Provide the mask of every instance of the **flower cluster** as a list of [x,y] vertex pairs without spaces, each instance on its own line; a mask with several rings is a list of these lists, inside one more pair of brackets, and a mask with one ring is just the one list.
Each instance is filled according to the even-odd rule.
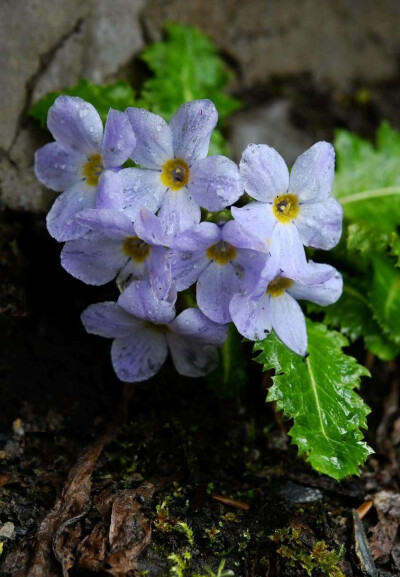
[[[129,108],[124,112],[110,110],[103,130],[101,119],[92,105],[77,97],[59,96],[49,111],[48,128],[56,140],[37,151],[35,161],[36,176],[48,187],[61,192],[47,216],[48,230],[55,239],[65,243],[61,255],[61,265],[72,275],[87,284],[102,285],[115,279],[120,292],[119,300],[91,305],[82,313],[82,322],[88,332],[113,339],[111,354],[115,373],[124,382],[146,381],[160,369],[169,351],[178,373],[189,376],[201,376],[214,369],[218,361],[217,348],[223,345],[229,324],[232,320],[240,334],[251,340],[264,339],[272,329],[290,349],[301,355],[307,352],[306,320],[296,299],[305,299],[324,305],[335,302],[342,292],[341,275],[331,266],[307,261],[304,246],[328,250],[336,245],[341,235],[342,211],[340,204],[330,196],[334,172],[334,152],[330,143],[318,142],[297,159],[290,174],[281,156],[268,145],[248,145],[238,166],[222,155],[207,156],[211,135],[218,118],[214,104],[208,100],[198,100],[182,105],[168,124],[160,117],[144,109]],[[196,285],[197,308],[188,308],[176,316],[177,293]],[[247,204],[226,210],[240,200],[245,191],[253,200]],[[127,160],[133,161],[134,167],[124,167]]]

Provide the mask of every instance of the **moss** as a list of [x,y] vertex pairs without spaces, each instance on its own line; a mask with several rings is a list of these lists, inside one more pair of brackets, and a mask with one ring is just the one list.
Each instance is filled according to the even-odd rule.
[[154,526],[157,531],[163,533],[170,533],[173,529],[176,524],[177,524],[178,520],[170,514],[169,507],[170,499],[168,496],[162,501],[161,505],[156,505],[157,516],[154,522]]
[[157,531],[161,533],[168,533],[175,531],[184,534],[188,541],[190,546],[194,546],[194,539],[193,532],[186,522],[180,520],[171,515],[169,508],[170,498],[167,496],[160,505],[156,505],[157,516],[154,522],[154,526]]
[[[222,522],[228,522],[240,523],[242,515],[242,511],[238,511],[237,513],[229,512],[228,512],[220,517]],[[221,526],[223,526],[223,523],[222,524]]]
[[194,574],[190,577],[234,577],[234,572],[230,570],[226,570],[224,569],[225,565],[225,559],[223,559],[220,563],[216,573],[213,571],[208,567],[206,567],[205,572],[206,570],[206,574]]
[[190,546],[194,546],[194,541],[193,532],[186,522],[181,521],[177,521],[179,522],[174,526],[174,530],[175,530],[184,534],[187,538]]
[[206,535],[210,540],[210,541],[214,541],[218,536],[220,534],[220,530],[215,527],[215,525],[214,525],[209,528],[206,528],[204,531]]
[[250,533],[247,529],[242,532],[240,536],[244,539],[238,543],[238,550],[241,551],[245,550],[248,546],[251,539],[251,537]]
[[324,541],[317,541],[311,545],[307,545],[303,539],[300,529],[288,527],[277,531],[269,537],[279,546],[277,550],[278,555],[286,559],[289,565],[293,567],[301,567],[306,571],[307,575],[314,577],[345,577],[342,571],[338,568],[338,564],[342,555],[342,548],[337,552],[329,549]]
[[133,474],[137,472],[138,464],[136,460],[134,451],[135,447],[134,443],[130,442],[119,441],[113,443],[112,451],[107,451],[105,454],[107,459],[114,470],[117,471],[122,479],[132,479]]
[[185,551],[180,555],[173,553],[168,556],[168,560],[171,564],[170,569],[170,575],[176,577],[184,577],[189,563],[191,559],[191,554],[189,551]]

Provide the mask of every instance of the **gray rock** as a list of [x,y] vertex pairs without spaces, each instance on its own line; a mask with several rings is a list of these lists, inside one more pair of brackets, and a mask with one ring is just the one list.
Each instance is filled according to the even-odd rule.
[[280,489],[279,493],[288,501],[295,504],[311,503],[322,499],[323,495],[319,489],[311,487],[306,487],[290,481],[286,481]]
[[128,63],[144,46],[144,41],[140,21],[140,16],[146,0],[94,0],[92,11],[92,17],[86,20],[87,40],[82,72],[84,77],[95,82],[102,82],[106,78],[113,76],[120,68]]
[[11,208],[22,208],[35,211],[47,210],[55,194],[45,190],[37,181],[33,172],[33,155],[39,144],[33,130],[22,128],[20,123],[25,121],[27,111],[32,104],[51,91],[60,90],[75,85],[81,77],[99,83],[115,79],[119,69],[127,64],[143,47],[144,42],[140,24],[140,16],[145,0],[91,0],[87,2],[76,0],[3,0],[0,4],[0,72],[2,79],[2,95],[0,143],[0,193],[1,203]]
[[11,539],[14,533],[14,524],[11,522],[5,522],[0,528],[0,538]]
[[56,49],[73,31],[79,21],[84,15],[86,11],[86,4],[76,0],[71,0],[67,3],[63,0],[3,0],[0,4],[0,21],[1,25],[0,40],[0,66],[2,98],[1,115],[0,148],[8,150],[12,144],[17,132],[19,118],[27,106],[31,86],[41,67]]
[[51,59],[48,64],[41,72],[35,81],[31,98],[31,104],[35,103],[51,91],[60,90],[74,86],[82,75],[82,62],[84,57],[85,45],[85,28],[81,22],[75,29],[62,43],[53,54]]
[[3,154],[0,158],[0,172],[1,204],[13,209],[22,209],[37,212],[47,210],[57,194],[44,188],[36,178],[33,169],[33,160],[35,151],[44,143],[25,128],[19,131],[15,142],[7,154]]
[[[236,64],[239,70],[238,88],[247,90],[268,83],[273,76],[311,74],[312,81],[325,87],[330,85],[344,89],[355,81],[367,83],[389,80],[397,75],[400,38],[397,33],[400,5],[396,0],[365,0],[361,3],[354,0],[323,2],[319,0],[256,0],[215,2],[211,0],[188,0],[184,3],[177,0],[68,0],[1,0],[0,5],[0,64],[2,105],[0,111],[0,198],[6,206],[40,210],[48,209],[48,200],[55,197],[39,185],[33,175],[33,153],[37,146],[36,136],[26,123],[26,114],[32,104],[46,93],[73,85],[82,77],[97,82],[111,81],[143,47],[142,19],[150,39],[160,39],[163,21],[177,21],[200,26]],[[234,152],[237,160],[248,142],[265,142],[278,149],[289,163],[312,142],[290,124],[288,101],[282,100],[249,112],[243,111],[232,120],[231,127]]]
[[239,162],[242,153],[249,143],[266,144],[276,149],[284,158],[288,165],[292,165],[297,156],[313,144],[311,138],[305,133],[295,128],[290,119],[290,100],[282,99],[267,105],[238,113],[229,121],[230,141],[234,159]]
[[86,18],[82,19],[71,34],[59,47],[53,55],[50,63],[36,81],[32,99],[32,104],[49,92],[66,88],[75,85],[81,77],[96,83],[101,83],[109,79],[114,78],[119,69],[127,64],[144,46],[144,42],[139,19],[145,0],[115,0],[111,3],[107,0],[93,0],[93,4]]
[[216,2],[212,0],[186,0],[185,4],[178,0],[149,0],[144,16],[150,36],[155,39],[159,38],[162,25],[165,21],[180,22],[196,25],[209,34],[216,43],[238,63],[242,85],[247,88],[265,83],[274,75],[295,75],[310,72],[315,80],[324,83],[328,82],[341,87],[346,87],[355,80],[366,82],[387,80],[397,75],[400,40],[398,33],[398,23],[400,19],[400,3],[395,0],[362,0],[337,0],[332,3],[319,0],[257,0]]

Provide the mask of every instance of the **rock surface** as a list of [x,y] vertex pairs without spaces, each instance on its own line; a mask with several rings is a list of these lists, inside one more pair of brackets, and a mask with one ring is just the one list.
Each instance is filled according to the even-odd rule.
[[360,2],[352,0],[338,0],[334,2],[322,2],[318,0],[257,0],[216,2],[212,0],[186,0],[183,6],[179,0],[148,0],[144,16],[149,33],[153,39],[159,39],[163,21],[175,21],[196,25],[206,32],[238,65],[242,87],[249,88],[258,83],[263,84],[274,75],[297,75],[308,71],[318,81],[345,87],[354,81],[371,82],[386,80],[397,74],[400,39],[397,32],[400,15],[400,4],[392,0],[364,0]]
[[198,26],[212,38],[236,69],[238,77],[234,89],[245,96],[257,92],[256,109],[250,113],[242,112],[231,123],[233,149],[237,158],[249,141],[266,141],[280,149],[289,162],[310,143],[290,121],[290,103],[284,95],[262,96],[276,78],[289,80],[301,76],[310,78],[310,85],[333,91],[347,91],[358,85],[373,86],[380,82],[390,82],[397,78],[400,41],[397,31],[400,14],[400,4],[394,0],[376,0],[324,2],[317,0],[258,0],[214,2],[210,0],[124,0],[90,0],[83,2],[76,0],[3,0],[0,4],[0,65],[2,106],[0,112],[0,204],[10,207],[38,211],[47,209],[52,195],[37,183],[33,171],[33,152],[42,142],[37,125],[27,119],[27,113],[31,105],[48,92],[74,85],[81,78],[101,83],[120,77],[122,71],[140,52],[146,40],[160,40],[164,21],[176,21]]
[[286,99],[280,99],[274,102],[238,113],[231,120],[229,124],[231,146],[234,159],[239,162],[242,153],[249,143],[261,144],[266,143],[274,148],[283,155],[288,165],[292,165],[297,157],[305,150],[313,144],[313,140],[304,132],[295,128],[290,119],[290,101]]
[[62,89],[77,83],[81,77],[96,82],[103,82],[118,76],[119,69],[127,64],[144,45],[139,16],[145,0],[96,0],[85,2],[77,0],[3,0],[0,4],[0,72],[2,79],[2,107],[0,113],[0,191],[2,204],[10,207],[39,211],[47,208],[52,195],[45,191],[37,182],[33,172],[33,154],[39,144],[34,125],[26,128],[27,112],[33,103],[50,91]]

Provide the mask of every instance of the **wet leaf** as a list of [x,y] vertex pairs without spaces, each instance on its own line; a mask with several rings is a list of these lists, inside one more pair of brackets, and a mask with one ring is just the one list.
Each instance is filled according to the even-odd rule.
[[213,101],[219,113],[219,118],[223,119],[230,114],[240,106],[239,101],[226,94],[224,91],[231,78],[231,74],[218,54],[216,45],[202,32],[196,28],[176,23],[165,24],[167,37],[164,41],[153,44],[144,50],[142,58],[150,68],[154,76],[144,82],[142,97],[147,107],[156,113],[168,119],[172,116],[179,106],[185,102],[197,99],[208,98]]
[[337,154],[338,169],[334,185],[334,193],[340,200],[343,206],[345,219],[352,221],[372,224],[380,230],[388,233],[395,232],[400,219],[400,173],[399,169],[400,155],[400,134],[390,127],[388,123],[383,123],[378,131],[376,147],[354,134],[343,130],[338,131],[335,141],[335,147]]
[[374,312],[371,300],[368,296],[368,291],[370,280],[368,284],[364,279],[355,280],[346,275],[343,275],[344,281],[343,293],[339,300],[335,303],[326,307],[322,307],[312,304],[306,308],[311,312],[317,312],[323,314],[324,322],[328,327],[337,329],[352,342],[361,337],[364,339],[366,348],[381,359],[385,361],[395,358],[400,352],[400,345],[391,340],[389,335],[383,333],[382,328],[374,317]]
[[124,577],[130,574],[134,575],[137,567],[137,560],[139,556],[149,544],[151,539],[151,521],[142,512],[138,498],[151,499],[155,488],[149,483],[145,483],[136,490],[121,490],[113,494],[106,491],[98,501],[98,508],[102,515],[102,518],[89,535],[80,543],[77,553],[77,565],[81,569],[108,573],[114,577]]
[[316,470],[339,480],[351,474],[359,474],[359,468],[372,450],[362,441],[363,435],[359,428],[366,428],[366,416],[370,411],[354,390],[359,387],[361,375],[369,375],[368,370],[357,363],[356,359],[344,354],[341,349],[349,343],[339,332],[328,331],[325,325],[307,321],[308,344],[309,357],[304,358],[290,351],[275,335],[271,335],[265,340],[255,344],[254,351],[261,353],[255,360],[264,365],[264,370],[275,369],[274,383],[269,392],[267,401],[276,401],[277,410],[282,410],[287,417],[294,419],[294,425],[288,434],[292,437],[292,442],[298,445],[300,453],[305,453],[309,461]]
[[74,556],[71,552],[70,539],[74,542],[78,539],[81,533],[79,521],[87,512],[90,500],[91,476],[97,460],[109,438],[108,434],[102,436],[91,446],[85,450],[69,473],[67,481],[59,498],[50,512],[42,522],[37,533],[34,550],[29,571],[29,577],[52,577],[53,573],[51,567],[52,547],[57,558],[62,565],[64,576],[68,576],[68,569],[74,565]]
[[372,285],[370,293],[371,304],[375,313],[375,317],[383,329],[384,333],[395,343],[400,345],[400,270],[394,267],[388,259],[380,256],[373,257],[373,272]]

